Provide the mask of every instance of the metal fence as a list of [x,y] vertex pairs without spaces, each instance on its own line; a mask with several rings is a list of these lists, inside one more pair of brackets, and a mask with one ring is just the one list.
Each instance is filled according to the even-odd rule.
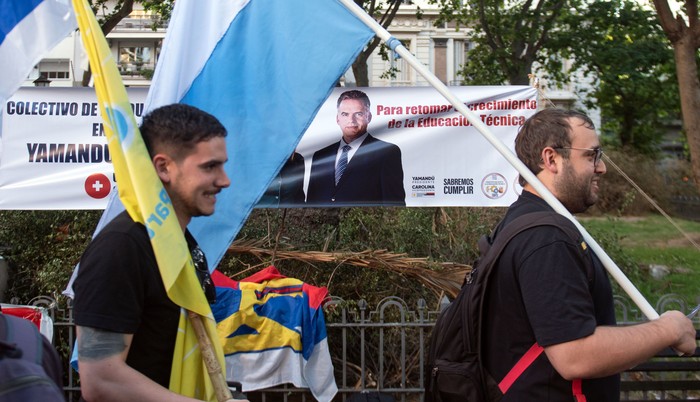
[[[336,380],[339,390],[336,400],[345,401],[354,394],[360,393],[379,392],[395,400],[406,401],[423,401],[423,384],[429,336],[440,309],[446,305],[435,306],[435,310],[429,309],[424,300],[418,300],[415,306],[409,306],[402,298],[388,296],[372,308],[365,300],[349,301],[333,297],[325,303],[324,308],[329,345]],[[54,344],[66,362],[65,389],[68,401],[77,401],[80,395],[78,375],[67,365],[75,338],[75,328],[70,307],[62,308],[52,297],[40,296],[26,304],[44,307],[54,321]],[[288,386],[282,386],[248,394],[252,400],[267,401],[298,401],[315,400],[309,391]],[[644,317],[626,297],[615,296],[616,315],[619,323],[631,323],[645,321]],[[673,309],[688,312],[693,306],[674,293],[659,298],[655,310],[661,312]]]

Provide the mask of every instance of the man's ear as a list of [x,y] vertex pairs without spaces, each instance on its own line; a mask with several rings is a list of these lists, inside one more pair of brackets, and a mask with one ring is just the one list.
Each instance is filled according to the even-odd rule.
[[156,171],[160,179],[164,184],[170,182],[170,165],[172,161],[167,155],[161,154],[157,154],[153,156],[152,161]]
[[542,166],[543,170],[546,170],[552,173],[557,173],[559,168],[557,158],[558,154],[554,148],[550,147],[545,147],[541,153]]

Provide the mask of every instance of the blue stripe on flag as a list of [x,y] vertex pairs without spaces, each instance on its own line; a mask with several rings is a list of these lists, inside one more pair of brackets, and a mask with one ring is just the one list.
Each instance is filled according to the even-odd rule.
[[194,219],[190,227],[212,266],[216,266],[235,237],[255,204],[293,150],[341,75],[346,71],[369,40],[374,36],[373,32],[336,0],[253,0],[240,11],[181,101],[201,108],[218,117],[229,131],[227,145],[230,161],[226,167],[232,185],[221,193],[213,216]]
[[4,40],[8,33],[12,31],[17,24],[34,10],[43,0],[0,0],[0,45]]
[[47,52],[67,36],[77,26],[70,3],[62,0],[0,0],[0,78],[0,111],[4,108],[6,100],[11,97],[27,78],[33,69]]

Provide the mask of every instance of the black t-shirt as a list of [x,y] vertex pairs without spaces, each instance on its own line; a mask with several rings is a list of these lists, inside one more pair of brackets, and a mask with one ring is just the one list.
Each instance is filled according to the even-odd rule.
[[[580,246],[561,230],[551,226],[541,226],[524,231],[511,240],[504,250],[492,276],[485,300],[484,362],[488,372],[499,382],[535,342],[545,347],[582,338],[592,334],[598,325],[615,325],[614,308],[611,285],[604,269],[592,252],[588,253],[594,262],[591,280],[581,257]],[[503,398],[503,402],[516,401],[521,402],[572,401],[572,383],[559,375],[543,353],[515,382]],[[619,401],[619,375],[583,381],[583,392],[587,400],[596,402]],[[543,199],[524,191],[522,196],[510,207],[500,227],[527,213],[552,209]]]
[[147,232],[144,226],[133,221],[124,211],[105,227],[90,244],[81,258],[79,272],[74,284],[75,298],[73,311],[76,325],[96,328],[121,333],[134,334],[126,363],[162,386],[169,388],[171,367],[180,313],[180,308],[169,299],[164,287]]

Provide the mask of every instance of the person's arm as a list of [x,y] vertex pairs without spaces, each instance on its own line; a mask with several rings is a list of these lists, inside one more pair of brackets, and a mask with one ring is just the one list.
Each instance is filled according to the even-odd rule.
[[169,401],[174,402],[196,400],[174,393],[158,384],[126,364],[126,359],[133,335],[117,333],[78,325],[77,332],[79,369],[82,395],[86,401],[99,401],[103,402],[114,401]]
[[619,373],[646,361],[665,348],[670,347],[686,355],[694,354],[696,346],[696,332],[691,320],[679,311],[670,311],[661,315],[659,319],[631,326],[598,326],[592,335],[572,341],[545,347],[545,352],[549,360],[560,375],[567,380],[603,377]]

